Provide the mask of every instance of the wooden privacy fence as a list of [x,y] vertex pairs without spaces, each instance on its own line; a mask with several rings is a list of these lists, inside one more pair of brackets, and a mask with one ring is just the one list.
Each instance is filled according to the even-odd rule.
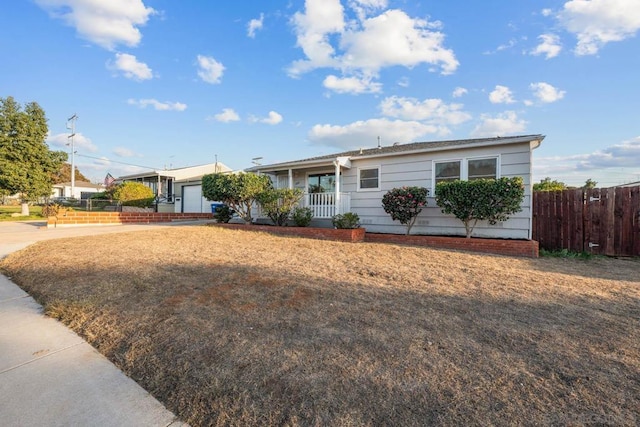
[[640,186],[632,187],[617,187],[598,189],[579,189],[547,192],[539,191],[533,193],[533,223],[532,238],[538,241],[541,249],[552,250],[566,250],[613,256],[640,256]]

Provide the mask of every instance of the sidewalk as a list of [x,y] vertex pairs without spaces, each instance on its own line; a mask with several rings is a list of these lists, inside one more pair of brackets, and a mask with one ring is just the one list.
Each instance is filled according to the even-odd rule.
[[[0,423],[4,426],[164,426],[185,426],[170,411],[77,335],[59,322],[43,315],[41,306],[5,276],[0,275]],[[56,238],[150,229],[159,227],[154,225],[68,228],[52,230],[40,228],[37,223],[0,223],[0,258],[37,241]]]

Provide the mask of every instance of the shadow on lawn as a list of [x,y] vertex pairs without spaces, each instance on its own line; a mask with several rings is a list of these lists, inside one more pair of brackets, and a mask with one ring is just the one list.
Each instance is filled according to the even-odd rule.
[[193,425],[385,425],[581,424],[585,420],[634,425],[640,418],[637,402],[640,397],[640,301],[635,290],[612,300],[569,296],[545,301],[528,296],[493,298],[482,291],[457,296],[425,283],[423,289],[409,289],[373,281],[357,273],[350,281],[325,279],[280,269],[210,261],[189,265],[158,262],[153,270],[132,275],[131,269],[78,268],[72,275],[26,263],[16,270],[5,264],[15,281],[45,305],[48,313],[65,321],[174,412]]

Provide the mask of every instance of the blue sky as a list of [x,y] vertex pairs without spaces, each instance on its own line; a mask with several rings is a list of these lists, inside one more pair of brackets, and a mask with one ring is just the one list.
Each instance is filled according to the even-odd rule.
[[315,0],[231,1],[114,0],[11,0],[0,11],[0,97],[12,96],[22,103],[36,101],[45,109],[49,122],[51,148],[67,150],[67,119],[76,113],[76,164],[85,175],[100,183],[108,171],[115,176],[143,171],[139,166],[154,168],[191,166],[218,160],[235,169],[247,168],[257,156],[265,164],[378,145],[379,136],[383,145],[435,140],[542,133],[548,137],[534,153],[534,180],[548,176],[576,186],[593,177],[602,187],[640,180],[640,0],[498,0],[476,1]]

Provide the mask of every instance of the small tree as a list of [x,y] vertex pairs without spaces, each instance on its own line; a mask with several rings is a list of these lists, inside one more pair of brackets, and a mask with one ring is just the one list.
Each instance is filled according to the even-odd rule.
[[251,173],[226,174],[222,173],[203,175],[202,182],[203,195],[209,200],[216,201],[220,201],[226,204],[235,211],[246,223],[251,224],[252,220],[251,213],[252,206],[257,200],[258,195],[273,187],[268,176]]
[[586,180],[585,183],[582,188],[585,189],[593,189],[597,187],[597,181],[595,181],[590,178]]
[[562,182],[557,180],[553,180],[552,181],[550,177],[546,177],[539,182],[541,183],[533,183],[533,191],[561,191],[567,189],[567,185]]
[[258,195],[257,200],[268,217],[278,226],[284,226],[289,218],[294,207],[298,204],[303,194],[300,189],[268,189]]
[[497,180],[483,179],[468,181],[446,181],[438,183],[436,187],[436,201],[444,214],[452,214],[464,223],[467,238],[471,237],[472,232],[478,220],[487,220],[492,225],[500,221],[506,221],[511,214],[521,211],[521,204],[524,197],[524,186],[521,176],[512,178],[501,178]]
[[423,207],[427,205],[427,197],[430,191],[423,187],[417,187],[409,187],[395,188],[389,191],[383,196],[382,203],[384,209],[386,213],[390,214],[393,220],[398,221],[407,227],[406,235],[410,235],[410,231]]
[[152,189],[139,182],[124,182],[114,187],[112,194],[113,198],[123,205],[130,206],[146,207],[151,205],[155,198]]

